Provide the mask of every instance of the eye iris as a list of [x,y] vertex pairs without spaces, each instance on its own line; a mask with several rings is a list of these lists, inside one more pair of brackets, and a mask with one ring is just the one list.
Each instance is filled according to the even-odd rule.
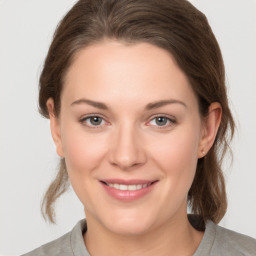
[[102,118],[98,117],[94,116],[96,117],[90,117],[90,121],[92,125],[100,125],[102,120]]
[[167,118],[163,117],[157,117],[156,120],[156,124],[160,126],[166,125],[167,121]]

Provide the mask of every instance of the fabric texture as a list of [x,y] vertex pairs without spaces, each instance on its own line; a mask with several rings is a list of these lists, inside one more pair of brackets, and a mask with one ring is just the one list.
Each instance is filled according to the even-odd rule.
[[[207,221],[205,227],[205,232],[202,240],[199,246],[193,256],[256,256],[256,240],[252,238],[221,227],[215,224],[211,221]],[[86,221],[87,220],[83,219],[76,224],[72,231],[59,238],[36,249],[29,253],[22,255],[23,256],[90,256],[89,252],[88,252],[84,243],[83,236],[84,232],[86,232]],[[190,222],[196,229],[201,230],[203,229],[202,222],[198,221],[194,218],[189,218]]]

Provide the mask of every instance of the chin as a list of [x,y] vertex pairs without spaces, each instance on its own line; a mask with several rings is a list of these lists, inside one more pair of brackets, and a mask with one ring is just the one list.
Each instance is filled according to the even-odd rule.
[[113,233],[125,236],[131,236],[142,235],[146,233],[150,230],[150,225],[144,225],[140,223],[134,223],[136,222],[130,223],[131,222],[126,222],[124,223],[120,223],[116,224],[113,226],[111,226],[111,230]]
[[154,225],[155,221],[153,220],[156,219],[149,216],[146,217],[145,215],[141,216],[130,215],[126,214],[126,216],[122,215],[123,216],[117,216],[113,215],[113,217],[109,218],[108,219],[106,215],[105,217],[105,221],[103,220],[106,223],[103,223],[107,229],[114,233],[121,235],[131,236],[140,235],[144,234],[150,231]]

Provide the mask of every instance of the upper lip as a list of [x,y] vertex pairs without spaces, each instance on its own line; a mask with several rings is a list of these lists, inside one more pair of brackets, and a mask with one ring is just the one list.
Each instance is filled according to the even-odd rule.
[[125,179],[127,180],[121,179],[106,179],[102,180],[99,181],[109,184],[118,184],[131,185],[148,184],[158,181],[156,180],[152,180],[136,179]]

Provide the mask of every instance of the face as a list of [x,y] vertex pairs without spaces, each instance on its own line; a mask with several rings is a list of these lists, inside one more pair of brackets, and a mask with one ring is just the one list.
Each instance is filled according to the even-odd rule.
[[[52,121],[52,131],[57,147],[57,151],[60,156],[65,157],[69,177],[74,190],[84,206],[87,220],[115,233],[124,234],[141,234],[158,227],[177,218],[186,217],[187,194],[194,178],[197,162],[201,150],[203,125],[200,116],[196,97],[183,71],[179,68],[174,59],[167,51],[146,43],[127,45],[113,41],[107,41],[87,47],[79,52],[67,73],[61,97],[61,109],[60,116]],[[48,100],[48,109],[52,106],[52,100]]]

